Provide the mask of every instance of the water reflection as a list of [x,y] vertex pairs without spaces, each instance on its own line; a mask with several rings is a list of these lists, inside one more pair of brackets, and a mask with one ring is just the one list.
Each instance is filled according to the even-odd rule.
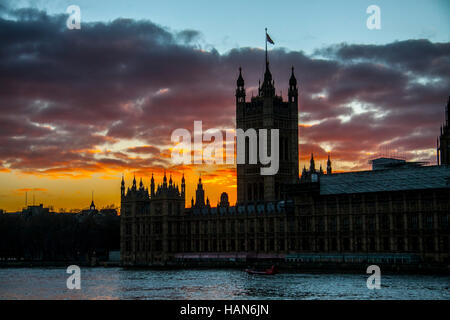
[[382,275],[382,290],[368,290],[366,286],[367,275],[362,274],[280,274],[273,276],[250,275],[238,270],[126,270],[119,268],[81,268],[81,290],[70,290],[66,288],[67,275],[64,268],[22,268],[18,269],[0,269],[0,299],[186,299],[190,300],[209,299],[450,299],[449,283],[450,278],[444,276]]

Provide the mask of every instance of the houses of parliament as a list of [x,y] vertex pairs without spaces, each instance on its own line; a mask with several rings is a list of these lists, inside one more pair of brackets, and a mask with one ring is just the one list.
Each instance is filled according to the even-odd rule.
[[214,208],[205,197],[205,186],[199,177],[195,197],[186,208],[186,183],[184,174],[179,186],[165,173],[162,183],[156,186],[152,175],[150,189],[134,179],[131,187],[126,188],[123,178],[121,185],[121,262],[123,266],[211,266],[244,265],[251,263],[278,263],[296,265],[316,263],[324,264],[329,263],[397,265],[435,264],[448,267],[450,263],[450,231],[448,222],[450,210],[450,135],[448,110],[450,99],[446,107],[445,123],[442,127],[437,146],[437,166],[385,157],[372,159],[372,170],[333,174],[330,156],[325,170],[316,168],[313,154],[308,168],[304,167],[300,177],[298,161],[298,86],[293,67],[290,75],[287,102],[277,95],[267,59],[263,83],[259,85],[258,95],[247,101],[241,68],[236,83],[236,128],[279,129],[280,163],[278,174],[271,176],[260,176],[259,164],[237,164],[237,204],[230,206],[227,193],[222,193],[218,205]]

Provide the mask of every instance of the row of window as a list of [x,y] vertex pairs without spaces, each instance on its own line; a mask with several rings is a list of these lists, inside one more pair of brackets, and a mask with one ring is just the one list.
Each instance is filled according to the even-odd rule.
[[391,210],[397,212],[409,211],[409,212],[421,209],[427,211],[435,209],[440,210],[444,210],[449,209],[449,205],[448,201],[444,201],[448,198],[448,194],[436,196],[436,205],[433,199],[423,198],[421,200],[413,199],[408,199],[404,202],[403,200],[399,201],[386,199],[379,199],[376,201],[372,198],[368,198],[364,202],[362,198],[354,199],[351,202],[347,200],[338,200],[335,198],[324,199],[320,202],[316,202],[312,205],[304,204],[299,206],[300,212],[307,214],[312,214],[314,208],[314,212],[324,212],[326,208],[329,211],[338,211],[338,207],[341,213],[349,212],[350,207],[353,213],[359,213],[365,211],[366,213],[385,212],[390,212]]
[[[176,215],[174,214],[180,215],[182,211],[184,208],[183,203],[179,201],[172,201],[174,202],[169,201],[167,205],[168,205],[168,215]],[[139,215],[147,215],[151,212],[149,203],[147,204],[136,208],[136,214]],[[155,203],[154,206],[154,212],[159,215],[159,214],[163,214],[163,207],[161,203]],[[124,216],[129,215],[132,211],[132,206],[128,204],[123,208]]]
[[[249,233],[260,232],[258,233],[273,232],[285,233],[285,231],[294,232],[313,232],[312,217],[302,216],[297,221],[297,229],[295,231],[296,219],[290,217],[287,222],[284,218],[267,218],[265,223],[264,219],[246,220],[242,219],[236,220],[223,220],[218,222],[214,220],[210,221],[196,221],[184,223],[168,222],[168,228],[167,233],[170,235],[185,234],[207,234],[211,232],[228,233],[245,233],[247,224]],[[409,229],[414,230],[418,230],[419,226],[419,218],[417,214],[407,216],[406,223],[403,215],[392,216],[392,223],[390,215],[382,215],[378,217],[379,229],[387,231],[391,229],[391,222],[393,229],[399,230]],[[325,232],[325,221],[328,225],[327,231],[336,232],[339,218],[341,231],[350,231],[350,216],[344,216],[338,217],[332,216],[326,219],[323,217],[316,218],[315,232]],[[136,234],[162,234],[162,222],[154,222],[150,224],[136,224]],[[422,218],[422,227],[426,230],[430,230],[434,228],[434,215],[424,215]],[[376,230],[376,215],[365,216],[366,229],[369,233]],[[363,230],[364,219],[360,216],[352,217],[353,230],[357,231]],[[448,229],[448,215],[440,215],[438,218],[438,228],[443,229]],[[131,235],[132,231],[130,222],[125,223],[126,235]]]
[[[312,239],[306,238],[285,240],[281,238],[276,239],[272,238],[268,239],[250,239],[246,242],[244,238],[238,239],[223,239],[201,240],[199,239],[187,241],[177,240],[167,241],[167,252],[242,252],[247,251],[274,252],[297,251],[340,252],[418,252],[422,251],[431,253],[440,251],[448,253],[450,245],[450,237],[441,237],[436,239],[432,237],[395,237],[391,238],[387,237],[376,238],[370,237],[365,239],[361,238],[350,238],[346,237],[341,239],[333,238],[326,238]],[[162,240],[142,241],[135,240],[135,247],[137,252],[152,251],[163,251]],[[131,240],[126,240],[126,250],[131,252]]]

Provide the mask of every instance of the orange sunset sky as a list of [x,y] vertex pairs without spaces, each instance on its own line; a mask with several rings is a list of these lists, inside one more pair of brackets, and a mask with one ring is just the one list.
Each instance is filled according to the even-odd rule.
[[[157,7],[145,19],[122,8],[125,16],[107,16],[104,9],[95,10],[97,2],[81,2],[84,19],[80,30],[67,30],[65,8],[40,6],[19,7],[12,1],[6,1],[0,9],[0,210],[21,211],[28,193],[28,202],[53,206],[54,211],[87,208],[93,191],[97,208],[120,205],[120,181],[123,173],[128,187],[135,174],[148,188],[152,172],[157,183],[161,183],[164,168],[179,185],[183,171],[188,185],[186,201],[189,206],[200,174],[212,205],[216,205],[221,193],[228,192],[231,204],[236,201],[235,166],[217,165],[174,166],[170,158],[171,132],[178,128],[186,128],[192,133],[194,120],[203,120],[203,128],[233,129],[235,125],[235,89],[238,70],[241,66],[248,99],[256,93],[264,71],[264,28],[268,27],[275,46],[269,46],[269,60],[277,94],[285,99],[292,65],[299,85],[299,156],[300,170],[309,163],[310,154],[314,152],[317,167],[326,167],[327,154],[331,153],[334,172],[370,169],[367,161],[381,153],[397,154],[408,160],[436,163],[436,142],[448,97],[450,84],[450,62],[449,23],[442,12],[448,12],[448,2],[422,3],[420,11],[430,15],[426,20],[414,19],[395,29],[405,10],[383,1],[385,16],[382,31],[367,31],[365,7],[361,4],[349,13],[355,20],[333,13],[328,22],[315,29],[316,17],[327,14],[314,7],[310,8],[302,19],[284,19],[285,13],[274,7],[270,12],[277,20],[235,22],[234,26],[214,18],[216,11],[202,12],[205,21],[196,19],[195,10],[185,15],[198,24],[169,18],[175,13],[159,3],[161,15],[156,14]],[[414,29],[418,24],[428,28],[438,24],[434,33]],[[222,13],[233,12],[231,8],[224,8]]]

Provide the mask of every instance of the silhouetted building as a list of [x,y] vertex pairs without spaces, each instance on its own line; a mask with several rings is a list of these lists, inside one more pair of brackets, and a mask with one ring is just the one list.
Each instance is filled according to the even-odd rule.
[[85,209],[80,212],[83,215],[94,215],[98,214],[99,211],[97,210],[95,205],[94,202],[94,196],[92,192],[92,198],[91,203],[89,209]]
[[[164,173],[163,184],[156,189],[152,175],[150,192],[141,184],[137,189],[136,178],[126,192],[124,180],[121,185],[121,261],[124,266],[148,266],[164,264],[186,265],[207,263],[220,266],[227,263],[254,261],[283,261],[287,263],[326,262],[374,263],[390,265],[430,263],[449,264],[450,231],[448,221],[450,209],[450,166],[427,166],[398,159],[380,158],[372,160],[372,170],[346,173],[332,173],[331,160],[328,156],[326,175],[321,167],[317,170],[313,154],[311,157],[309,170],[303,169],[301,180],[298,175],[298,112],[297,85],[293,72],[290,81],[289,97],[286,103],[276,94],[267,62],[264,80],[257,97],[246,103],[244,81],[240,72],[236,89],[237,128],[280,128],[280,171],[274,176],[261,176],[258,165],[237,165],[237,206],[230,206],[227,193],[222,193],[218,207],[210,207],[209,200],[205,200],[205,190],[200,177],[194,201],[192,197],[190,209],[185,207],[185,183],[183,175],[181,192]],[[441,136],[440,154],[443,164],[448,162],[448,112],[447,121]]]
[[99,211],[99,214],[103,216],[117,216],[118,214],[117,210],[113,208],[104,208]]
[[185,191],[184,175],[182,181],[182,193],[179,189],[178,186],[174,184],[171,176],[168,184],[166,174],[164,171],[163,183],[154,190],[155,185],[153,175],[151,181],[151,191],[149,195],[148,189],[143,187],[142,180],[138,189],[134,177],[132,187],[125,192],[125,183],[122,177],[121,190],[121,257],[122,263],[126,265],[145,264],[168,260],[170,252],[173,252],[172,242],[177,233],[173,232],[173,227],[179,228],[181,217],[184,213],[185,205]]
[[372,166],[372,170],[390,169],[397,168],[410,168],[423,166],[427,164],[427,162],[422,162],[418,161],[414,162],[407,161],[403,159],[394,158],[390,157],[380,157],[370,160],[369,162]]
[[[450,237],[448,219],[450,208],[450,168],[442,166],[405,167],[324,175],[316,182],[292,185],[289,194],[295,201],[297,221],[294,222],[295,240],[292,240],[297,250],[309,252],[370,254],[374,262],[397,262],[396,258],[411,261],[449,262],[449,249]],[[390,261],[376,261],[376,256],[380,252]]]
[[51,209],[43,207],[43,204],[38,204],[40,205],[30,205],[25,208],[22,210],[22,214],[33,216],[45,214],[49,214]]
[[[321,164],[318,170],[316,169],[315,164],[314,156],[315,155],[311,154],[310,164],[309,169],[306,169],[306,166],[304,166],[300,179],[301,182],[317,182],[320,176],[324,175],[325,174],[323,170]],[[330,155],[328,155],[327,166],[327,174],[332,174],[332,167],[330,157]]]
[[241,69],[239,69],[239,76],[237,80],[236,99],[236,129],[255,129],[257,133],[259,129],[279,129],[279,169],[277,174],[264,176],[260,174],[261,163],[249,164],[249,141],[246,137],[246,159],[245,164],[237,164],[237,200],[238,204],[261,201],[272,201],[282,198],[282,189],[283,185],[297,182],[299,173],[298,164],[298,94],[297,81],[294,75],[294,67],[289,82],[288,101],[283,101],[281,96],[276,95],[274,82],[269,67],[269,63],[267,60],[263,83],[259,85],[257,97],[251,97],[250,101],[246,101],[246,94]]

